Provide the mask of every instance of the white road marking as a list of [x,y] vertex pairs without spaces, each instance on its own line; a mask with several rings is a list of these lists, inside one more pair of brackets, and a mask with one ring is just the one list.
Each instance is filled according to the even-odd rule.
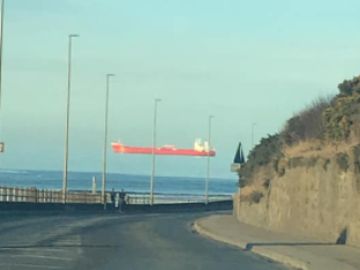
[[21,269],[25,269],[23,267],[28,268],[36,268],[53,269],[62,269],[64,268],[60,266],[50,265],[33,264],[21,263],[14,263],[8,264],[0,263],[0,266],[5,266],[10,267],[8,266],[15,267],[22,267]]
[[32,259],[40,259],[55,260],[68,261],[72,261],[72,259],[71,258],[59,257],[53,256],[41,255],[23,254],[11,254],[10,257],[24,257]]

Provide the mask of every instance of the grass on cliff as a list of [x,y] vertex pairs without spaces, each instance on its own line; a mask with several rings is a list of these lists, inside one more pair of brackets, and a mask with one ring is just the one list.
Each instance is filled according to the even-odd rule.
[[303,157],[307,158],[314,157],[321,157],[326,158],[334,156],[340,152],[346,152],[353,148],[360,143],[358,140],[353,138],[350,141],[334,143],[327,143],[327,144],[320,140],[316,140],[302,141],[294,145],[288,146],[290,145],[284,145],[282,151],[283,155],[286,157]]
[[330,96],[318,98],[311,104],[288,120],[280,134],[284,144],[290,146],[305,142],[321,141],[323,144],[349,142],[360,137],[360,76],[350,80],[346,80],[338,85],[339,90],[339,94],[335,96]]
[[282,152],[282,142],[281,137],[278,133],[274,135],[270,135],[266,138],[261,139],[261,142],[252,149],[248,156],[248,160],[241,168],[239,175],[242,180],[241,182],[246,185],[249,183],[254,172],[258,167],[267,165],[275,158],[279,158],[283,155]]
[[332,102],[334,98],[330,96],[319,98],[306,108],[295,115],[287,121],[281,133],[281,137],[286,145],[293,145],[302,141],[322,139],[325,133],[326,128],[326,124],[323,116],[324,112],[330,107]]
[[252,177],[258,168],[273,163],[275,169],[278,160],[285,156],[324,156],[331,157],[360,143],[360,76],[350,80],[346,80],[338,86],[339,90],[339,94],[334,97],[329,97],[319,98],[303,110],[293,116],[286,122],[282,131],[277,134],[263,138],[259,144],[254,147],[249,154],[247,162],[241,168],[239,175],[245,185],[247,185],[252,182]]

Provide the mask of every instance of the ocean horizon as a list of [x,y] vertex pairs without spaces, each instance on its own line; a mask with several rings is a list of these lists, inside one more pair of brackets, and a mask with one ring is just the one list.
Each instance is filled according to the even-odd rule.
[[[15,187],[35,187],[41,189],[53,189],[58,190],[62,188],[63,171],[45,170],[4,169],[0,169],[0,186]],[[155,176],[155,193],[159,194],[188,195],[203,195],[205,188],[205,178],[195,177],[165,176]],[[123,190],[130,193],[148,193],[150,188],[150,175],[116,173],[112,172],[107,174],[107,184],[106,189],[109,191],[113,189],[118,190]],[[96,180],[96,190],[101,191],[101,186],[102,172],[89,172],[69,171],[68,176],[68,190],[92,190],[93,180],[94,176]],[[209,195],[230,195],[236,192],[237,186],[237,179],[210,178],[209,185]]]

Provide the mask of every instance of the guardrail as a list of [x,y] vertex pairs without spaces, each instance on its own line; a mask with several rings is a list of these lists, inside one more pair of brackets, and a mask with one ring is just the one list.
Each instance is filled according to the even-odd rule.
[[[63,203],[63,194],[61,190],[39,189],[33,187],[29,188],[5,187],[0,186],[0,202],[37,203]],[[150,205],[150,196],[147,194],[142,194],[126,193],[125,198],[120,199],[120,193],[116,192],[112,195],[109,191],[106,194],[106,200],[108,204],[113,204],[117,207],[121,202],[121,200],[125,203],[131,205]],[[176,195],[156,194],[154,197],[154,204],[173,204],[196,203],[205,202],[205,197],[200,195]],[[67,191],[66,203],[93,204],[99,204],[103,203],[102,197],[100,192],[93,193],[89,191]],[[216,202],[220,201],[231,200],[233,196],[217,195],[210,195],[208,198],[208,202]],[[113,198],[114,202],[111,202]]]
[[[205,197],[201,195],[170,195],[160,194],[154,196],[154,204],[170,204],[193,203],[198,203],[205,202]],[[126,204],[150,204],[150,196],[146,194],[128,194],[125,199]],[[210,195],[208,198],[208,202],[215,202],[228,200],[232,200],[232,196],[230,195]]]
[[[63,194],[61,190],[52,190],[46,189],[28,188],[6,187],[0,187],[0,202],[19,202],[42,203],[63,203]],[[93,204],[102,202],[101,194],[88,192],[68,191],[66,198],[66,203],[78,203]]]

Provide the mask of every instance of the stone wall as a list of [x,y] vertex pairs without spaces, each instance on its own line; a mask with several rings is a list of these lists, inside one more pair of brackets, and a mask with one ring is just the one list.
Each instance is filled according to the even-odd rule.
[[[263,173],[257,176],[262,178],[253,180],[252,187],[246,187],[234,196],[234,215],[243,222],[273,230],[291,233],[301,234],[333,242],[346,240],[346,244],[360,247],[360,157],[358,147],[354,147],[347,152],[337,154],[330,158],[319,157],[315,158],[286,158],[276,161],[276,164],[282,164],[280,169],[275,169],[274,163],[267,165],[267,171],[271,171],[265,180]],[[250,195],[255,193],[262,194],[260,200],[256,200]]]

